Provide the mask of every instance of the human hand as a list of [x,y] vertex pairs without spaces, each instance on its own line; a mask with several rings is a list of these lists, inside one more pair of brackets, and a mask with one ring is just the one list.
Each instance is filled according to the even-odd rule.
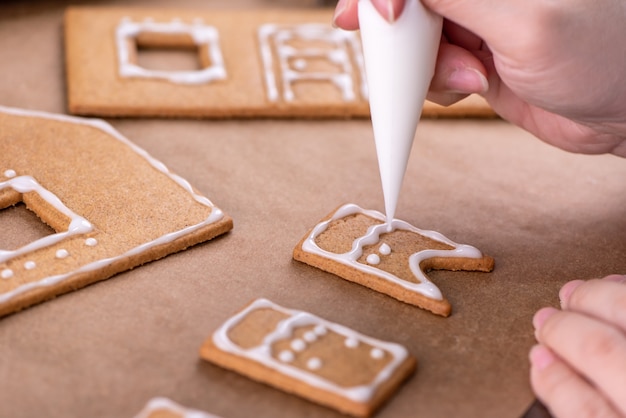
[[560,289],[561,311],[553,308],[543,308],[536,313],[533,322],[538,343],[530,352],[531,370],[531,384],[537,396],[556,417],[626,417],[626,276],[612,275],[600,280],[582,281],[578,280],[567,283]]
[[[435,73],[428,98],[438,104],[449,105],[472,93],[482,94],[500,116],[520,126],[545,141],[568,151],[591,154],[610,153],[626,157],[626,84],[623,80],[626,69],[626,28],[626,9],[621,1],[603,0],[599,3],[586,0],[561,0],[546,2],[530,2],[526,0],[502,0],[496,4],[490,0],[421,0],[425,5],[445,18],[443,34]],[[357,0],[339,0],[334,19],[336,25],[345,29],[358,29]],[[386,20],[393,21],[400,16],[406,0],[371,0]]]

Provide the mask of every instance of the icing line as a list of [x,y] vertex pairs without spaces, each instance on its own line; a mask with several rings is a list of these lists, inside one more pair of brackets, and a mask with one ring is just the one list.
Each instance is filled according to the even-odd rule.
[[[382,341],[366,336],[344,326],[330,322],[306,312],[287,309],[275,304],[267,299],[258,299],[242,311],[229,319],[213,334],[213,341],[218,348],[224,351],[254,360],[269,368],[323,390],[329,391],[357,402],[366,402],[373,398],[376,391],[394,372],[397,368],[408,356],[407,350],[401,345]],[[323,335],[329,329],[338,334],[364,342],[379,350],[390,354],[391,360],[376,376],[370,384],[352,387],[343,387],[308,371],[278,361],[272,356],[271,349],[272,344],[279,340],[288,338],[293,335],[294,328],[313,324],[317,324],[316,329],[319,329],[318,335]],[[237,324],[251,312],[263,308],[269,308],[286,314],[290,317],[281,321],[273,332],[267,335],[261,345],[247,349],[243,349],[232,342],[228,337],[229,330]]]
[[161,410],[165,410],[173,412],[185,418],[218,418],[217,416],[206,413],[202,411],[186,408],[165,397],[157,397],[150,400],[142,410],[135,418],[149,418],[152,413]]
[[[399,285],[406,289],[423,295],[433,299],[444,299],[438,287],[427,278],[420,268],[420,263],[424,260],[434,257],[456,257],[481,258],[482,254],[476,247],[455,243],[436,231],[428,231],[419,229],[401,220],[394,219],[389,222],[383,214],[377,211],[365,210],[354,204],[346,204],[338,209],[329,220],[317,224],[302,245],[303,250],[332,260]],[[415,283],[409,282],[387,272],[372,266],[357,262],[363,253],[363,247],[367,245],[373,245],[378,243],[382,234],[391,232],[395,230],[403,230],[410,231],[454,247],[452,250],[423,250],[413,254],[409,258],[409,265],[412,273],[421,283]],[[362,214],[383,222],[370,227],[364,236],[355,239],[349,252],[341,254],[336,254],[322,249],[315,243],[315,239],[326,230],[331,222],[355,214]]]
[[[108,123],[98,119],[88,119],[39,111],[25,110],[0,106],[0,112],[12,115],[39,118],[91,127],[100,130],[121,142],[143,158],[155,169],[168,177],[185,190],[199,203],[211,208],[211,212],[207,218],[199,223],[167,234],[133,248],[121,255],[95,261],[70,272],[44,278],[34,282],[27,283],[0,295],[0,305],[18,295],[35,288],[54,285],[73,275],[91,271],[104,267],[114,262],[140,253],[150,248],[171,242],[206,225],[214,223],[222,219],[225,214],[207,198],[196,193],[188,181],[177,175],[170,172],[163,163],[155,159],[142,149],[123,136]],[[77,222],[77,228],[82,222]],[[69,230],[73,228],[71,223]]]
[[[174,83],[187,84],[200,84],[225,79],[227,75],[222,54],[219,45],[219,35],[216,28],[203,24],[200,20],[196,20],[191,24],[186,24],[179,20],[174,20],[167,23],[157,23],[151,20],[145,20],[141,22],[135,22],[127,18],[123,18],[116,28],[116,42],[118,55],[119,73],[122,77],[156,78],[167,80]],[[128,45],[130,41],[143,32],[166,34],[188,34],[197,46],[207,45],[208,58],[211,65],[200,70],[192,71],[168,71],[147,69],[131,62],[131,52]]]
[[[292,88],[293,82],[305,80],[322,80],[332,82],[341,92],[344,101],[356,101],[353,82],[354,69],[350,57],[354,57],[360,81],[360,94],[367,101],[368,92],[360,43],[356,34],[333,28],[323,24],[279,25],[270,23],[261,25],[258,30],[259,49],[262,60],[268,100],[274,103],[280,99],[290,102],[296,98]],[[306,72],[306,58],[320,58],[321,57],[340,67],[341,73],[311,72]],[[292,39],[317,40],[327,42],[334,47],[330,50],[319,48],[307,48],[297,49],[287,44]],[[274,70],[274,59],[273,48],[276,52],[280,73],[276,74]],[[281,80],[282,98],[279,93],[278,82],[279,75]]]
[[4,182],[0,182],[0,190],[7,188],[11,188],[21,194],[31,192],[35,192],[56,210],[70,219],[70,224],[67,231],[57,233],[41,238],[26,245],[14,251],[0,250],[0,263],[16,257],[57,243],[72,236],[83,234],[93,231],[93,227],[90,222],[75,213],[65,206],[58,197],[43,187],[31,176],[18,176]]

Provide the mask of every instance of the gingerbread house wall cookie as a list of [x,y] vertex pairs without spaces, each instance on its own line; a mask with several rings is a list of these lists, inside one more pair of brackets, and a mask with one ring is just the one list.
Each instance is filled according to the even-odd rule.
[[226,232],[232,228],[232,220],[208,199],[202,196],[184,179],[170,172],[164,165],[130,142],[104,121],[87,119],[0,107],[0,210],[22,202],[56,232],[15,249],[0,248],[0,316],[4,315],[178,251]]
[[[225,10],[199,11],[156,9],[70,7],[65,16],[65,41],[69,111],[74,114],[108,116],[212,117],[369,117],[368,93],[359,33],[331,27],[332,10]],[[140,62],[140,53],[151,49],[189,51],[195,54],[196,67],[181,70],[149,68]],[[427,102],[422,114],[434,116],[459,115],[494,115],[482,98],[475,96],[449,108]]]
[[439,315],[448,316],[451,310],[450,304],[438,288],[427,276],[425,272],[432,269],[476,271],[489,272],[494,268],[494,260],[473,246],[455,243],[438,232],[422,230],[395,218],[389,223],[381,212],[365,210],[354,204],[346,204],[333,211],[306,234],[294,249],[294,259],[332,273],[347,280],[355,282],[410,304],[415,305]]

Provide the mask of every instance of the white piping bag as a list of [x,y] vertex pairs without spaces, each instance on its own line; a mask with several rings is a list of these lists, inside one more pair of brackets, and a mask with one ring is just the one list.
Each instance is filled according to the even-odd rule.
[[388,223],[394,218],[398,200],[417,126],[434,71],[442,30],[442,17],[425,8],[419,0],[408,0],[402,12],[395,22],[390,23],[382,17],[374,7],[370,0],[359,0],[358,11],[366,75],[368,83],[371,116],[385,203],[385,209]]

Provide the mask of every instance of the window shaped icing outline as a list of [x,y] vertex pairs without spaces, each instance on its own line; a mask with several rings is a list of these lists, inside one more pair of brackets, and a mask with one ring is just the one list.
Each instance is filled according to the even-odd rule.
[[[341,92],[344,101],[349,102],[357,100],[357,96],[355,92],[355,78],[360,79],[359,92],[363,99],[368,100],[368,91],[364,68],[361,45],[357,36],[354,32],[349,32],[336,29],[324,24],[307,23],[309,24],[290,25],[264,24],[258,28],[259,45],[263,68],[268,100],[274,103],[282,99],[287,102],[295,101],[295,94],[292,87],[295,81],[331,81]],[[326,59],[339,67],[341,71],[337,73],[321,72],[306,72],[306,58],[321,58]],[[321,41],[333,46],[327,49],[313,47],[300,49],[295,48],[289,45],[289,41],[296,39],[307,41]],[[278,75],[274,70],[275,66],[279,71]],[[282,96],[279,91],[279,82],[282,93]],[[353,58],[357,68],[352,63]]]
[[[136,78],[161,79],[180,84],[202,84],[225,79],[227,75],[219,42],[219,34],[216,28],[205,24],[199,19],[194,20],[190,25],[177,19],[164,23],[155,22],[149,18],[140,22],[136,22],[127,17],[121,20],[116,29],[116,42],[118,58],[118,68],[120,77]],[[135,48],[137,44],[137,37],[143,33],[149,33],[170,36],[188,35],[198,50],[199,59],[203,66],[202,70],[190,71],[170,71],[146,69],[138,65],[135,61]],[[159,46],[155,42],[153,46]]]
[[0,249],[0,263],[3,263],[11,259],[58,243],[72,236],[89,233],[94,229],[91,223],[82,217],[78,215],[65,206],[56,195],[44,188],[32,176],[19,176],[0,183],[0,191],[8,188],[12,189],[20,195],[18,202],[23,200],[21,196],[26,193],[35,192],[53,208],[70,220],[67,230],[43,237],[13,251]]

